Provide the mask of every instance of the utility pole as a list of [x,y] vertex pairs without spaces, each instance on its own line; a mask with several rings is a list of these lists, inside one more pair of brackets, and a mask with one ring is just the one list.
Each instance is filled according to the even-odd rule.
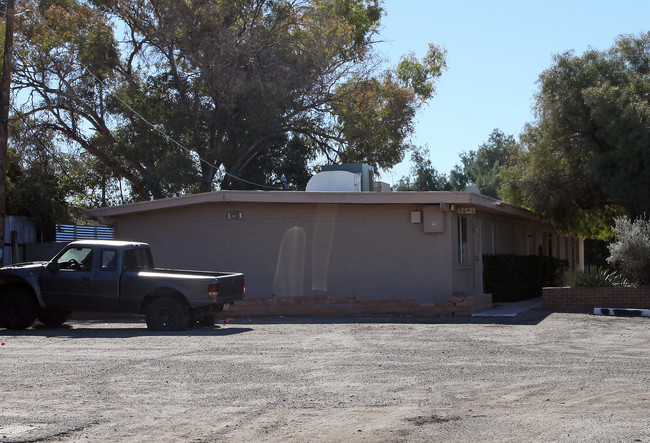
[[6,161],[7,157],[8,135],[8,123],[10,103],[10,96],[12,65],[13,37],[14,31],[14,10],[15,0],[7,0],[6,16],[6,30],[1,84],[0,91],[0,266],[4,266],[5,262],[4,254],[5,236],[6,204],[7,178],[6,177],[7,168]]

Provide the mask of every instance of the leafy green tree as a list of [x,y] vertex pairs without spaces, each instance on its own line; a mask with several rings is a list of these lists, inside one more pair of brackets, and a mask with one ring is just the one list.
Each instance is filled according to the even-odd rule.
[[55,224],[72,221],[73,217],[65,200],[69,190],[62,186],[58,174],[60,170],[58,166],[50,157],[38,155],[34,156],[22,155],[9,148],[7,155],[7,184],[6,207],[7,214],[29,217],[43,234],[43,238],[47,240],[53,240],[55,232]]
[[412,166],[410,172],[410,176],[402,177],[399,181],[396,187],[396,191],[447,191],[451,190],[451,185],[448,179],[444,174],[440,174],[433,166],[430,159],[430,154],[428,148],[416,147],[412,147],[411,158]]
[[230,178],[230,189],[246,189],[255,188],[270,189],[304,190],[309,180],[315,172],[310,165],[311,161],[315,159],[315,154],[302,138],[296,137],[288,141],[283,138],[279,139],[277,144],[254,158],[246,165],[246,174],[241,174],[239,178]]
[[283,174],[294,187],[303,182],[307,164],[318,154],[332,161],[364,161],[384,169],[402,160],[415,111],[433,95],[435,81],[445,68],[444,51],[432,45],[421,62],[408,55],[395,71],[377,74],[373,45],[382,13],[378,0],[249,0],[197,2],[186,0],[29,0],[21,17],[16,89],[32,91],[21,110],[44,130],[52,130],[96,159],[107,174],[129,183],[128,198],[142,200],[240,186],[248,181],[274,186]]
[[502,166],[509,163],[513,154],[516,150],[516,142],[512,136],[507,136],[501,131],[495,128],[486,142],[476,150],[460,154],[461,165],[456,165],[448,175],[438,172],[432,165],[428,148],[413,148],[411,156],[412,167],[410,172],[411,176],[401,178],[397,186],[397,190],[429,191],[444,190],[463,191],[470,185],[476,185],[482,194],[497,197],[500,184],[499,174]]
[[457,165],[450,175],[453,190],[461,190],[472,184],[476,185],[482,194],[497,198],[499,197],[499,189],[501,185],[501,180],[499,176],[502,166],[509,164],[512,156],[516,149],[516,142],[513,136],[508,136],[496,128],[490,135],[487,141],[476,150],[461,154],[460,157],[462,166]]
[[[346,82],[339,90],[340,96],[332,102],[333,113],[339,119],[332,129],[334,133],[340,134],[341,143],[335,144],[338,149],[323,151],[332,161],[347,163],[365,162],[377,168],[388,169],[403,160],[405,151],[409,146],[406,142],[407,137],[413,130],[412,122],[418,109],[435,94],[434,80],[439,77],[446,68],[445,51],[430,43],[428,53],[420,61],[411,53],[402,58],[395,71],[386,71],[382,79],[374,78],[364,81],[357,79]],[[332,153],[336,158],[331,159]]]
[[[66,200],[73,209],[86,209],[128,203],[134,200],[125,192],[123,180],[113,174],[105,165],[83,150],[79,150],[73,153],[67,153],[58,161],[61,165],[61,171],[58,176],[62,186],[69,190]],[[77,218],[76,222],[81,222]]]
[[20,3],[22,10],[17,16],[14,77],[13,84],[17,95],[23,90],[28,93],[22,103],[14,102],[21,107],[17,114],[21,120],[29,119],[32,134],[56,134],[42,143],[35,143],[34,148],[53,145],[65,151],[76,145],[96,158],[115,175],[123,177],[131,183],[131,192],[143,198],[150,195],[137,174],[135,166],[128,163],[128,158],[117,157],[102,147],[117,145],[113,132],[115,124],[107,108],[106,103],[110,88],[115,86],[120,65],[118,44],[114,37],[111,23],[98,11],[86,3],[73,0],[44,1],[33,0]]
[[540,88],[536,98],[536,110],[537,120],[526,128],[521,138],[522,148],[515,154],[516,160],[503,174],[504,185],[502,189],[504,199],[523,205],[553,221],[559,228],[587,236],[606,235],[614,217],[623,214],[634,217],[650,210],[650,193],[647,185],[650,181],[650,38],[648,33],[637,36],[623,36],[607,51],[588,50],[581,57],[569,52],[555,56],[554,64],[539,77]]

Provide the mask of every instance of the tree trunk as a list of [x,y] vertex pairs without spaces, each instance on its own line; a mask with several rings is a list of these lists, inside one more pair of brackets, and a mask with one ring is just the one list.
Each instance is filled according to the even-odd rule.
[[2,81],[0,92],[0,117],[1,121],[0,128],[0,266],[4,266],[5,262],[4,252],[5,238],[6,198],[7,185],[6,174],[6,158],[8,142],[8,123],[10,99],[11,73],[14,21],[14,6],[15,0],[8,0],[6,12],[6,31],[3,64]]

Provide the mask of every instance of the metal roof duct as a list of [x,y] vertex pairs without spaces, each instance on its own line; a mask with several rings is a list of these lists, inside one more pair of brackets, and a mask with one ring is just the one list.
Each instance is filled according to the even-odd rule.
[[[326,165],[321,167],[321,172],[315,175],[307,186],[306,191],[324,191],[365,192],[374,191],[374,168],[366,164],[360,163],[356,164]],[[348,174],[352,174],[357,177],[359,187],[352,181],[357,179],[352,178]],[[314,183],[310,186],[313,179]],[[341,174],[343,171],[347,174]]]
[[318,173],[311,178],[307,184],[306,191],[341,192],[361,192],[361,175],[345,171],[326,171]]

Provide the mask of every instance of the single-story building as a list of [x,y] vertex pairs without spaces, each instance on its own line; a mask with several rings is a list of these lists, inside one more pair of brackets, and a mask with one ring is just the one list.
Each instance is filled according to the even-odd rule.
[[550,226],[529,211],[474,192],[312,192],[274,191],[219,191],[89,210],[86,216],[115,228],[115,238],[150,243],[157,267],[245,272],[247,297],[228,315],[376,315],[465,316],[491,307],[491,296],[483,291],[483,254],[551,255],[568,260],[571,270],[584,268],[582,240],[558,235]]

